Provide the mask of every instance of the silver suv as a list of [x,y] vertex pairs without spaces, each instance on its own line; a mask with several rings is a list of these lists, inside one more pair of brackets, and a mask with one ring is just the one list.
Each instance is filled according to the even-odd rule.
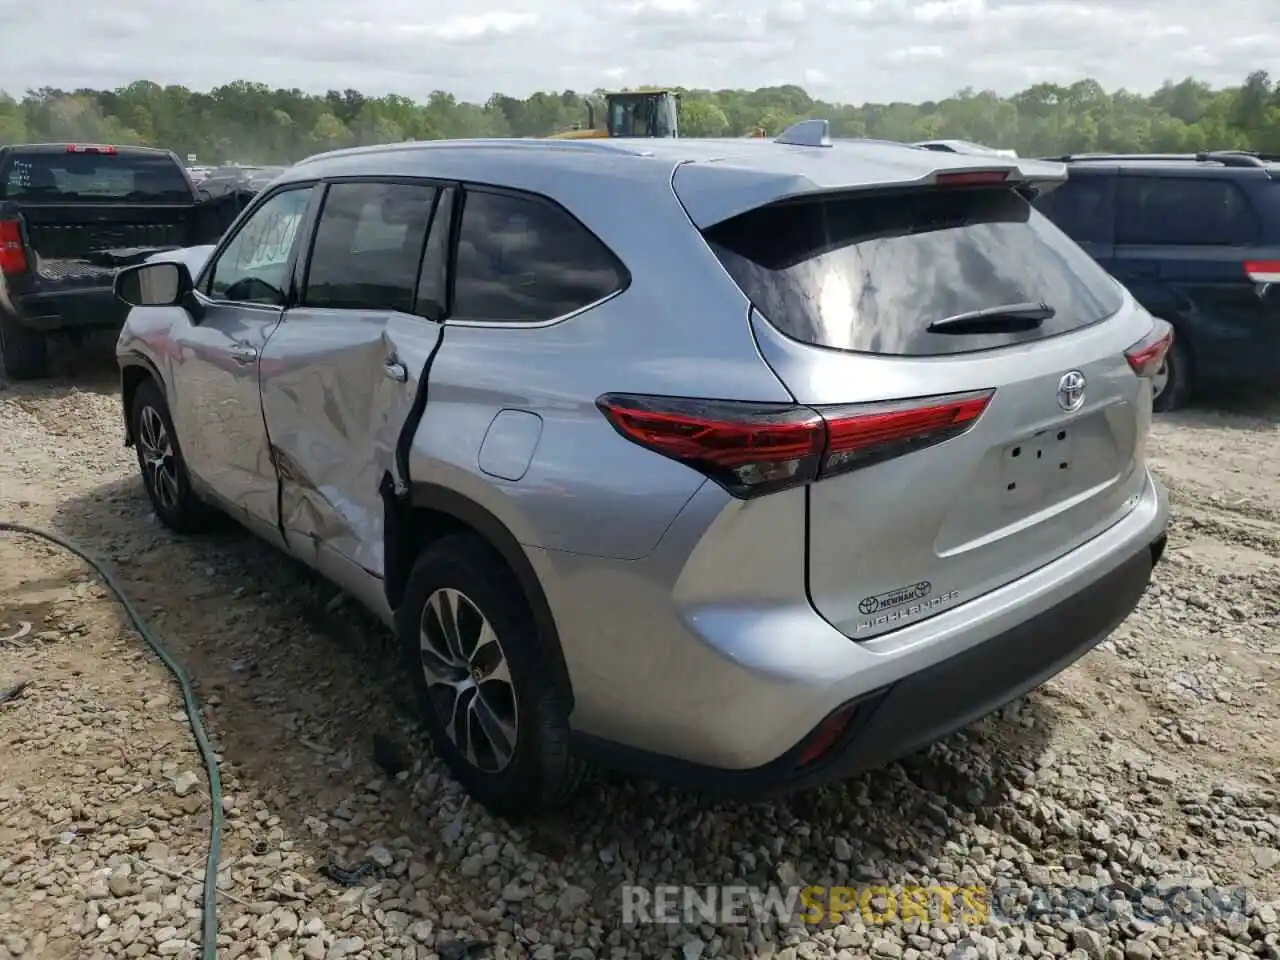
[[217,246],[122,271],[116,294],[132,308],[118,344],[126,424],[155,513],[173,530],[195,531],[216,507],[348,590],[399,633],[437,752],[473,795],[503,815],[532,812],[567,797],[587,759],[690,786],[753,797],[826,781],[918,748],[1030,690],[1092,648],[1134,608],[1163,549],[1168,503],[1144,464],[1153,374],[1171,333],[1026,200],[1066,178],[1062,165],[859,141],[831,143],[819,122],[770,141],[486,141],[414,143],[330,152],[297,164],[256,199]]

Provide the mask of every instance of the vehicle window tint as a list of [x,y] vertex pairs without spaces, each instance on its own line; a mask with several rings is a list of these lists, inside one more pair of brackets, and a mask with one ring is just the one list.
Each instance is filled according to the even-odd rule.
[[1246,196],[1236,184],[1227,179],[1203,177],[1145,177],[1125,176],[1120,179],[1120,197],[1117,222],[1117,243],[1160,245],[1247,245],[1256,241],[1259,230],[1258,220]]
[[330,186],[318,221],[302,303],[307,306],[346,309],[381,309],[413,313],[415,293],[429,219],[437,190],[434,186],[390,183],[343,183]]
[[1040,198],[1035,205],[1061,229],[1077,242],[1105,243],[1112,240],[1115,215],[1114,204],[1114,178],[1105,176],[1071,177],[1068,182]]
[[104,203],[115,202],[191,202],[192,189],[179,163],[167,155],[157,154],[39,152],[14,154],[0,183],[1,198],[31,203],[48,202]]
[[442,189],[432,221],[423,259],[417,293],[416,312],[429,319],[440,320],[447,314],[448,273],[450,232],[456,191],[451,188]]
[[215,299],[283,306],[287,295],[289,259],[311,194],[311,186],[275,194],[253,213],[224,249],[211,270],[206,283],[206,293]]
[[525,322],[549,320],[572,313],[619,290],[624,281],[621,265],[603,243],[566,212],[546,202],[510,195],[467,190],[464,196],[454,282],[454,301],[451,314],[454,318]]
[[[705,236],[735,281],[768,320],[794,339],[826,347],[883,355],[920,356],[955,354],[1010,345],[1063,333],[1103,320],[1123,303],[1119,289],[1093,259],[1012,189],[960,189],[829,197],[764,206],[709,229]],[[1032,331],[989,333],[935,333],[926,329],[934,321],[977,310],[1031,302],[1051,305],[1055,315]]]

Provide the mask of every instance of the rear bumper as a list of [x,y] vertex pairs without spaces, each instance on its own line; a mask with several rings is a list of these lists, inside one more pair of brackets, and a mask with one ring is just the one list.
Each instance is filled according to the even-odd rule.
[[727,770],[637,751],[586,736],[579,737],[579,751],[597,761],[669,783],[741,799],[765,797],[839,780],[914,752],[962,728],[1026,694],[1085,655],[1127,617],[1143,593],[1164,546],[1164,536],[1073,597],[982,644],[842,705],[831,715],[840,717],[840,734],[823,754],[806,765],[803,758],[811,740],[821,736],[825,722],[781,757],[757,768]]
[[[608,765],[667,782],[737,797],[761,796],[841,778],[908,753],[961,728],[1040,685],[1100,643],[1136,607],[1163,549],[1168,507],[1164,492],[1149,475],[1143,497],[1127,516],[1095,539],[1022,579],[922,623],[861,644],[850,641],[811,611],[752,609],[704,613],[684,622],[696,625],[702,651],[688,651],[684,663],[672,663],[666,688],[642,717],[631,704],[575,718],[576,747],[582,755]],[[807,766],[800,761],[829,716],[847,713],[846,722],[825,754]],[[581,675],[569,661],[579,704],[593,702],[591,689],[577,695]],[[702,702],[694,703],[684,691],[703,690]],[[683,729],[683,738],[663,737],[671,729]],[[614,690],[615,705],[630,700]],[[706,657],[708,646],[721,657]],[[606,730],[591,730],[593,720]]]
[[115,299],[112,287],[108,285],[65,291],[43,291],[20,294],[9,291],[13,311],[6,311],[12,320],[25,327],[42,332],[52,332],[69,328],[118,328],[122,326],[128,310]]

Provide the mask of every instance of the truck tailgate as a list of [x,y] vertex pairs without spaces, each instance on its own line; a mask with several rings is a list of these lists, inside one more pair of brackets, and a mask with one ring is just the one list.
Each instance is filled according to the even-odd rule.
[[21,215],[25,223],[28,243],[35,256],[36,271],[42,278],[52,280],[101,279],[120,267],[139,260],[152,253],[185,245],[192,217],[193,204],[147,205],[105,205],[22,204]]

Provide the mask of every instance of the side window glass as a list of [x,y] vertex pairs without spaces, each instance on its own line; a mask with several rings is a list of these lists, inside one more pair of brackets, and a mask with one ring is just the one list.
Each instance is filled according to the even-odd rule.
[[449,245],[455,195],[456,191],[450,187],[442,190],[433,216],[427,241],[418,286],[415,312],[429,319],[438,321],[444,318],[447,308]]
[[335,184],[329,188],[316,228],[302,300],[303,306],[324,308],[394,310],[411,314],[428,225],[437,188],[427,185],[364,182]]
[[250,217],[224,249],[208,275],[204,292],[213,299],[270,305],[284,305],[287,296],[289,259],[313,188],[309,187],[285,191],[272,197]]
[[1036,204],[1060,229],[1077,242],[1109,242],[1112,237],[1114,214],[1112,199],[1112,178],[1100,176],[1076,177],[1046,195],[1043,204]]
[[1256,241],[1259,229],[1257,218],[1247,198],[1237,185],[1229,180],[1204,177],[1122,177],[1117,241],[1122,243],[1156,245],[1217,246],[1247,245]]
[[560,208],[539,200],[511,195],[469,190],[464,193],[454,281],[453,319],[523,322],[538,322],[564,316],[598,301],[620,289],[624,282],[623,269],[610,251],[587,228]]

